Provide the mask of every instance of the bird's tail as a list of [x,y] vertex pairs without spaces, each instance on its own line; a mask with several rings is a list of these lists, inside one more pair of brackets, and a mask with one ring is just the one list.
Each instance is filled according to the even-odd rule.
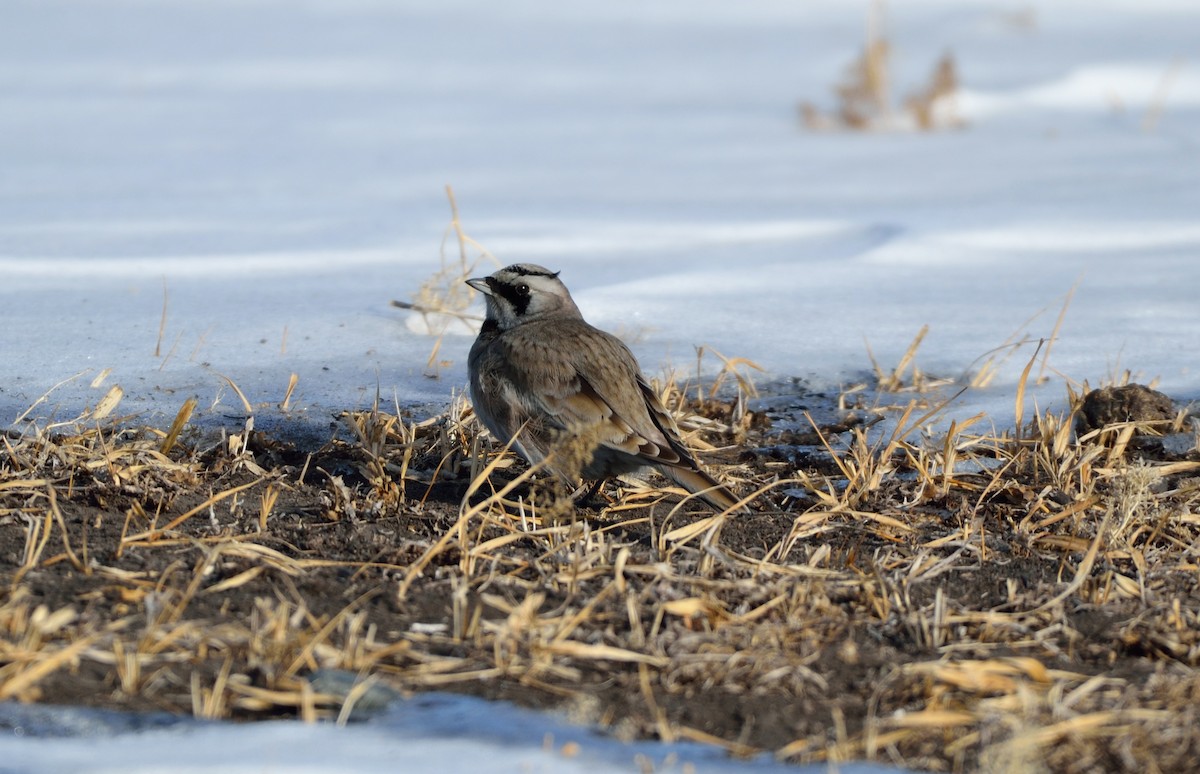
[[711,476],[698,468],[681,467],[660,464],[659,469],[667,477],[691,493],[696,494],[710,505],[718,510],[744,514],[751,512],[747,506],[739,504],[739,498],[723,485]]

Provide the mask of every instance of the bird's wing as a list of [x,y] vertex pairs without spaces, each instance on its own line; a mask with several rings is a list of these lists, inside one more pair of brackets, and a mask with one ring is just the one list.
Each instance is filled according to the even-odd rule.
[[697,467],[697,463],[691,453],[682,443],[678,427],[671,414],[663,405],[655,391],[647,381],[639,374],[638,385],[647,407],[648,416],[660,433],[668,442],[675,457],[674,462],[667,459],[668,455],[663,455],[662,463],[692,467]]
[[[521,326],[505,344],[506,381],[514,386],[512,396],[516,405],[509,420],[513,423],[530,422],[523,434],[529,444],[539,437],[547,449],[558,436],[586,433],[589,441],[637,458],[647,464],[694,465],[690,456],[677,440],[674,425],[641,374],[634,356],[620,340],[581,321],[555,320],[552,334],[530,325]],[[559,343],[552,347],[543,344],[549,339]],[[575,346],[561,347],[563,340],[570,341]]]
[[558,332],[579,345],[573,349],[538,347],[535,342],[525,342],[510,354],[521,363],[515,363],[512,373],[525,375],[528,380],[518,392],[533,402],[519,413],[541,424],[528,428],[530,434],[550,443],[576,434],[585,438],[589,446],[598,444],[627,455],[644,465],[655,465],[680,485],[722,510],[736,507],[737,497],[702,470],[681,441],[674,421],[642,374],[631,352],[621,341],[580,321],[581,328],[574,330],[569,322]]
[[598,441],[608,447],[641,459],[647,464],[677,465],[681,463],[681,447],[676,444],[669,416],[655,417],[655,406],[661,411],[661,406],[646,383],[631,352],[619,339],[596,329],[591,329],[591,335],[583,338],[587,345],[577,350],[572,360],[577,377],[577,386],[573,394],[565,398],[570,410],[583,421],[600,422]]

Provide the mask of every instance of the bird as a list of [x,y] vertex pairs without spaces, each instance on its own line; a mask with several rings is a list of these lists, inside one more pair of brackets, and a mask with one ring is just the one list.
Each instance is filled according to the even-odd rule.
[[476,416],[499,442],[509,444],[532,466],[545,461],[547,469],[573,487],[582,479],[600,482],[650,466],[718,510],[746,512],[736,495],[704,471],[680,439],[678,427],[643,374],[631,350],[618,338],[587,323],[558,274],[532,263],[516,263],[487,276],[467,279],[465,283],[486,297],[486,317],[468,355],[470,394]]

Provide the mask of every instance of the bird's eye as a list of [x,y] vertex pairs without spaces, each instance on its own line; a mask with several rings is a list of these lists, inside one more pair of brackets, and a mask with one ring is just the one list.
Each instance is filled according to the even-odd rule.
[[528,296],[530,293],[530,289],[528,285],[524,283],[520,283],[515,288],[517,293],[521,296]]

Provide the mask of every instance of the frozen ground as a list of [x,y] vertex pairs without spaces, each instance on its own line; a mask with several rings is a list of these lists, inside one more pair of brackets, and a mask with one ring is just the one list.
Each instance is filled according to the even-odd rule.
[[[1200,399],[1200,69],[1200,8],[1191,2],[917,2],[892,4],[890,24],[898,92],[914,90],[944,50],[954,51],[966,89],[959,104],[969,128],[940,134],[808,134],[798,128],[798,101],[832,107],[831,87],[862,44],[866,2],[612,2],[600,4],[255,0],[243,3],[8,0],[0,33],[0,321],[4,334],[0,422],[7,425],[38,401],[29,418],[72,419],[118,384],[125,394],[119,409],[165,425],[188,396],[198,397],[206,421],[240,421],[244,412],[226,376],[256,405],[257,418],[325,432],[336,411],[369,405],[376,393],[422,412],[438,409],[464,384],[468,332],[447,335],[434,379],[425,365],[434,341],[389,300],[410,296],[436,268],[449,213],[443,186],[453,184],[466,229],[503,262],[534,261],[560,270],[592,323],[626,334],[648,371],[692,368],[696,344],[759,362],[777,384],[796,376],[821,389],[857,381],[869,367],[864,338],[881,364],[894,364],[923,324],[932,328],[916,359],[924,371],[955,377],[1016,333],[1048,337],[1067,292],[1076,286],[1038,402],[1061,400],[1064,378],[1095,384],[1127,368],[1182,401]],[[991,387],[962,397],[962,411],[987,410],[999,426],[1010,420],[1014,388],[1032,345],[1015,353]],[[294,372],[300,379],[286,415],[273,411]],[[274,727],[229,732],[279,740],[293,732]]]

